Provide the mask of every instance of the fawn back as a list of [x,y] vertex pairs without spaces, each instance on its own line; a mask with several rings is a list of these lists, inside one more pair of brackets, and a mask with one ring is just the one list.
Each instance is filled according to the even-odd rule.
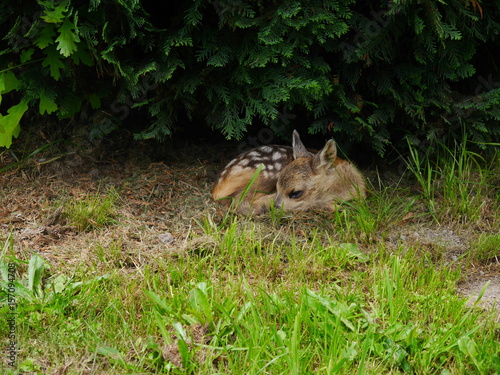
[[[328,141],[324,148],[316,154],[309,152],[303,144],[297,132],[293,131],[292,147],[282,146],[261,146],[241,154],[231,161],[223,170],[212,192],[213,198],[229,205],[235,199],[237,212],[245,214],[266,212],[273,198],[276,207],[283,206],[284,211],[296,211],[321,208],[319,209],[336,210],[336,202],[365,197],[365,186],[363,178],[357,169],[350,163],[337,157],[337,150],[334,140]],[[262,170],[249,187],[251,181],[260,165],[262,165]]]

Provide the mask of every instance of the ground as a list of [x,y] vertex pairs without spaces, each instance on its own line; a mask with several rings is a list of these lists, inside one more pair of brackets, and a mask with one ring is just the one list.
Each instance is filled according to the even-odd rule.
[[[236,152],[226,145],[187,145],[165,152],[163,156],[151,156],[152,151],[144,144],[134,144],[133,151],[121,154],[109,154],[99,158],[96,152],[86,153],[76,148],[48,157],[43,152],[14,166],[16,152],[4,151],[0,156],[0,168],[4,168],[0,176],[0,234],[3,242],[11,232],[17,257],[28,259],[34,253],[38,253],[51,264],[53,274],[76,266],[91,255],[89,249],[98,246],[106,248],[116,242],[120,250],[115,262],[137,266],[144,262],[152,262],[166,252],[176,252],[195,245],[194,241],[204,241],[199,224],[204,217],[222,215],[224,209],[211,200],[210,190],[217,172]],[[470,248],[471,231],[478,232],[480,227],[441,225],[414,220],[410,212],[399,224],[387,229],[382,237],[376,239],[393,246],[416,246],[438,254],[447,262],[460,261]],[[65,219],[61,212],[66,202],[80,199],[91,194],[108,191],[112,186],[119,195],[116,216],[122,224],[91,231],[81,231]],[[458,289],[460,293],[476,299],[486,283],[489,283],[481,302],[487,307],[500,307],[500,262],[496,256],[486,262],[471,262]],[[189,149],[189,153],[177,151]],[[193,240],[193,234],[201,235]]]

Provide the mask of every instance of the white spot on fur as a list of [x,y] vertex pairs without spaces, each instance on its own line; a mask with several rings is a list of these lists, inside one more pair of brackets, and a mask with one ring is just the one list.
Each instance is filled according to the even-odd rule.
[[240,165],[238,165],[234,166],[231,170],[231,173],[237,174],[243,172],[246,168],[241,167]]
[[256,158],[262,155],[261,154],[259,151],[255,150],[250,152],[247,155],[247,157],[252,158]]
[[238,163],[238,165],[243,166],[247,166],[250,162],[250,160],[246,158],[242,160]]
[[283,153],[279,152],[275,152],[274,154],[273,152],[272,159],[274,161],[276,161],[284,157]]

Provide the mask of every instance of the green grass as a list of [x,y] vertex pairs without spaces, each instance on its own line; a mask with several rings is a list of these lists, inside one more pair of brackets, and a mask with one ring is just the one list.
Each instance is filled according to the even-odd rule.
[[[438,156],[431,159],[428,154],[421,155],[409,142],[409,157],[406,164],[409,170],[420,186],[422,198],[427,205],[430,213],[437,222],[451,220],[470,223],[479,221],[483,218],[484,210],[491,199],[495,199],[498,208],[498,183],[499,174],[498,169],[499,155],[493,158],[489,165],[480,155],[469,150],[468,140],[464,137],[463,141],[451,148],[443,144],[437,144]],[[496,190],[496,198],[488,197],[488,194],[492,189]]]
[[[361,374],[372,373],[493,373],[500,369],[498,327],[493,321],[493,314],[468,305],[455,293],[455,286],[461,277],[461,270],[434,263],[411,250],[391,253],[385,249],[371,255],[360,252],[356,244],[323,243],[317,238],[292,242],[286,248],[276,242],[265,242],[256,235],[255,227],[247,224],[242,230],[235,219],[216,241],[218,246],[174,260],[170,259],[128,273],[110,263],[107,270],[93,265],[84,266],[73,275],[51,275],[46,280],[47,265],[36,255],[32,257],[26,272],[22,272],[18,281],[17,321],[20,346],[19,370],[47,374],[46,364],[54,371],[58,364],[74,362],[82,371],[89,360],[102,373],[226,373],[230,374],[287,373]],[[26,266],[17,259],[4,257],[22,271]]]
[[[497,169],[478,166],[472,158],[462,161],[450,156],[457,163],[454,167],[428,162],[418,164],[422,195],[414,196],[403,186],[386,186],[379,180],[371,184],[371,196],[364,202],[346,204],[340,212],[296,215],[276,211],[273,217],[249,219],[229,214],[223,217],[207,213],[190,230],[175,253],[165,246],[158,256],[145,261],[145,248],[133,249],[126,245],[126,238],[118,234],[87,249],[87,257],[67,268],[54,269],[41,255],[16,250],[16,243],[11,236],[4,237],[0,269],[0,300],[7,302],[9,283],[9,264],[15,264],[17,366],[12,370],[5,359],[0,360],[1,373],[72,374],[465,374],[498,374],[500,370],[500,352],[498,311],[481,308],[477,297],[469,301],[455,290],[473,264],[493,261],[498,256],[500,216],[495,209],[499,195],[491,185]],[[437,222],[454,226],[456,230],[471,230],[471,222],[478,225],[467,251],[458,260],[449,261],[420,244],[408,244],[387,240],[398,226],[402,228],[411,220],[427,225]],[[63,207],[68,225],[97,234],[104,226],[112,234],[109,224],[122,225],[117,213],[120,200],[115,191],[101,195],[89,195]],[[7,321],[9,306],[3,302],[0,312],[0,335],[5,338],[10,328]],[[473,186],[479,198],[461,190],[461,185]],[[454,198],[445,190],[458,192]]]
[[99,192],[88,194],[82,197],[68,199],[62,203],[61,215],[65,220],[67,225],[73,226],[79,231],[87,231],[105,227],[116,223],[116,205],[119,195],[115,190],[111,188],[106,193],[102,194]]
[[495,260],[498,264],[500,261],[500,229],[497,234],[481,234],[474,243],[472,247],[473,251],[469,255],[473,260],[480,261],[486,261]]

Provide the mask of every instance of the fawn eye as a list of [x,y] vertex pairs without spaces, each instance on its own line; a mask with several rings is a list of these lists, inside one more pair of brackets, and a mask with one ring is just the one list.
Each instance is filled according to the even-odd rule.
[[300,198],[303,194],[303,191],[301,190],[297,190],[299,191],[293,191],[288,194],[288,197],[291,199],[296,199]]

